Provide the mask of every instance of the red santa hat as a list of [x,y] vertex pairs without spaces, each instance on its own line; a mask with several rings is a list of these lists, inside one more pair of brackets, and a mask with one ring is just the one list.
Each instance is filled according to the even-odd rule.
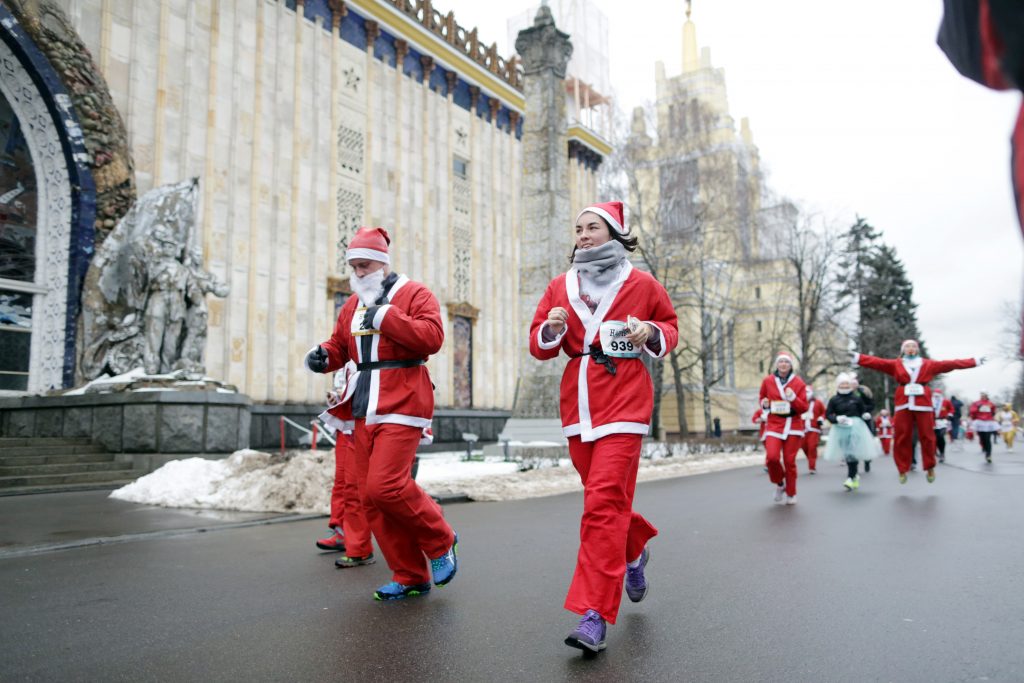
[[361,227],[352,239],[346,252],[346,260],[364,259],[383,262],[390,265],[388,249],[390,238],[388,233],[383,227]]
[[590,212],[595,213],[605,220],[614,231],[620,235],[625,236],[630,232],[624,227],[624,219],[623,206],[622,202],[614,201],[591,205],[579,212],[576,221],[578,222],[583,213]]
[[774,364],[777,365],[780,360],[787,360],[795,369],[795,363],[793,357],[787,352],[779,352],[776,357]]

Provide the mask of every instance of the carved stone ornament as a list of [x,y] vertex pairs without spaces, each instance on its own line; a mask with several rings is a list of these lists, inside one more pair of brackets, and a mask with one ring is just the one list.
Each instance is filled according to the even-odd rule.
[[524,73],[528,75],[550,70],[559,78],[564,78],[573,50],[569,35],[557,29],[550,8],[543,4],[538,11],[532,27],[525,29],[518,34],[515,45],[517,52],[521,55]]
[[328,276],[327,281],[326,293],[329,299],[333,299],[336,294],[349,295],[353,294],[351,287],[349,278],[332,276]]
[[80,370],[83,379],[90,380],[104,374],[121,375],[140,366],[150,375],[181,371],[202,376],[208,314],[206,294],[225,297],[230,287],[202,268],[202,254],[198,248],[195,222],[198,178],[176,184],[154,188],[141,197],[101,246],[88,271],[83,292],[83,302]]
[[456,317],[463,317],[474,321],[479,319],[480,309],[473,306],[469,302],[450,302],[446,304],[450,321]]

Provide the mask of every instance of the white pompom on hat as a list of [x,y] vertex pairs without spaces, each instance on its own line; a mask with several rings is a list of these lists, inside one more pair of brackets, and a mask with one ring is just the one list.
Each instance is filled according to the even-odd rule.
[[605,220],[614,231],[620,235],[625,236],[630,232],[625,228],[623,202],[613,201],[611,202],[600,203],[589,206],[578,213],[576,220],[578,222],[580,218],[584,213],[591,212],[596,214]]
[[346,260],[364,259],[382,262],[386,264],[390,264],[388,249],[390,242],[390,237],[387,231],[381,227],[361,227],[352,239],[346,252]]

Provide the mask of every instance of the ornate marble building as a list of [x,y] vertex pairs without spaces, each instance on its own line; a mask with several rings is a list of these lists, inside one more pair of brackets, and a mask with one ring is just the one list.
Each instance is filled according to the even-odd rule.
[[[0,4],[0,168],[0,256],[25,256],[35,269],[0,275],[0,389],[37,391],[74,384],[77,302],[89,256],[137,194],[158,185],[199,177],[202,253],[206,268],[231,286],[230,297],[210,300],[206,373],[236,385],[257,402],[319,402],[326,383],[301,368],[306,350],[329,334],[348,287],[344,247],[358,225],[383,225],[392,233],[392,267],[428,284],[438,296],[445,316],[446,346],[430,363],[439,407],[508,408],[513,404],[522,335],[519,289],[519,239],[525,218],[523,132],[532,105],[523,90],[523,67],[426,0],[3,0]],[[593,197],[598,166],[611,149],[600,134],[576,120],[561,154],[570,161],[573,196]],[[562,82],[557,97],[571,98]]]

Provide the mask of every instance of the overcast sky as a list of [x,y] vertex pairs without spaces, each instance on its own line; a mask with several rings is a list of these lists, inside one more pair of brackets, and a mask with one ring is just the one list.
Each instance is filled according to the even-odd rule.
[[[1024,245],[1014,212],[1009,167],[1009,138],[1020,102],[1020,93],[992,92],[958,75],[934,42],[941,15],[941,0],[863,0],[856,3],[809,0],[693,0],[693,15],[700,47],[710,47],[713,66],[724,68],[733,118],[749,117],[770,188],[845,228],[858,213],[883,232],[883,239],[895,247],[913,282],[922,334],[934,358],[988,356],[986,366],[948,375],[948,387],[971,397],[984,389],[994,393],[1010,388],[1021,369],[1004,358],[1003,330],[1012,322],[1004,311],[1005,302],[1019,303],[1024,277]],[[593,0],[610,20],[611,79],[620,108],[627,111],[654,98],[654,62],[663,60],[669,77],[681,72],[684,0]],[[505,19],[539,3],[516,0],[488,4],[477,0],[437,0],[439,10],[453,9],[462,26],[478,26],[484,42],[498,42],[501,54],[511,54]]]

